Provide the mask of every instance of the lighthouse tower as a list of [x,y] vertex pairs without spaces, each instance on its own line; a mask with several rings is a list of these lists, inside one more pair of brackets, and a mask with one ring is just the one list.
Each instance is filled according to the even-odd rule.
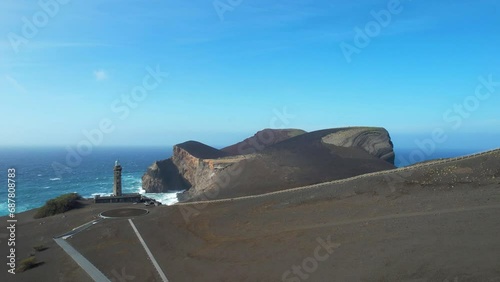
[[116,196],[122,196],[122,189],[121,176],[122,168],[118,160],[115,162],[114,171],[114,178],[113,195]]

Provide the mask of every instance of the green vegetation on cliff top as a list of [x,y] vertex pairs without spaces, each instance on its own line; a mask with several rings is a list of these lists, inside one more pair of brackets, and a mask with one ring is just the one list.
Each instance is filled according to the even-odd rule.
[[65,194],[53,199],[47,201],[45,205],[39,208],[34,215],[35,220],[36,219],[50,216],[66,212],[79,207],[79,201],[82,197],[76,193],[68,193],[70,194]]

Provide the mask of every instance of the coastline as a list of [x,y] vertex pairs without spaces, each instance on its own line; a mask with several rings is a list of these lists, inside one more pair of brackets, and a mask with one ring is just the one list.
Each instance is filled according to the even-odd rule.
[[[317,262],[331,265],[306,274],[314,281],[322,281],[333,276],[343,282],[355,272],[361,279],[371,277],[401,280],[417,277],[422,279],[443,281],[466,274],[476,280],[495,278],[496,260],[500,244],[498,240],[500,204],[498,188],[500,154],[498,150],[482,155],[458,158],[447,162],[438,161],[350,179],[260,196],[206,203],[185,203],[171,206],[139,207],[148,210],[148,215],[130,218],[170,280],[214,281],[231,280],[246,277],[253,281],[275,281],[287,274],[287,270],[309,258],[320,242],[331,243],[331,252],[323,252],[325,259]],[[19,275],[27,279],[45,278],[47,273],[60,273],[65,280],[86,281],[87,275],[50,239],[98,218],[99,213],[109,209],[138,206],[131,204],[88,204],[84,208],[37,220],[32,219],[32,210],[18,215],[19,241],[23,242],[17,253],[21,259],[29,255],[31,247],[44,243],[48,249],[35,255],[44,264]],[[128,275],[152,281],[158,279],[158,274],[144,253],[126,218],[105,220],[66,240],[110,279],[123,267]],[[453,265],[447,264],[450,255],[455,259]],[[355,261],[363,261],[363,268],[359,269]],[[194,210],[198,213],[184,213]],[[134,260],[127,259],[133,254]]]

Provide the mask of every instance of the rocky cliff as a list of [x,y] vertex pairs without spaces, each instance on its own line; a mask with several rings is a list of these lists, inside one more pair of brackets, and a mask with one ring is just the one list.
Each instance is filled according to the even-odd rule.
[[[173,146],[173,156],[166,160],[158,161],[152,164],[142,178],[142,185],[144,190],[149,193],[158,193],[170,191],[180,191],[188,189],[195,185],[199,190],[210,184],[208,180],[216,174],[234,163],[244,159],[243,155],[250,154],[260,151],[270,146],[307,132],[299,129],[265,129],[258,132],[254,135],[242,141],[219,150],[196,141],[189,141]],[[228,156],[243,156],[234,158],[219,159]]]
[[143,189],[149,192],[161,192],[188,189],[181,197],[182,200],[191,200],[225,198],[264,193],[349,177],[365,173],[393,168],[394,155],[392,142],[387,131],[383,128],[358,127],[324,130],[308,133],[298,130],[264,130],[265,134],[274,138],[264,138],[258,133],[242,142],[219,150],[198,142],[190,141],[174,146],[173,158],[154,163],[143,176]]
[[362,149],[374,156],[394,164],[395,156],[393,149],[393,144],[387,131],[383,128],[357,127],[339,131],[328,135],[322,138],[322,142],[342,147],[357,147]]
[[149,193],[160,193],[170,191],[180,191],[185,190],[191,187],[191,184],[183,178],[179,171],[179,170],[170,157],[170,159],[159,161],[154,162],[147,170],[142,179],[142,186],[144,190]]

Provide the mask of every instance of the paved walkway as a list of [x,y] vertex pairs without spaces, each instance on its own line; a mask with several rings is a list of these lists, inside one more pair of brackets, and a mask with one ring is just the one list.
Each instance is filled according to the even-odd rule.
[[131,219],[129,219],[129,221],[137,236],[147,253],[151,261],[158,272],[163,282],[168,282],[168,280],[166,276],[159,265],[151,252],[147,246],[145,242],[139,232]]
[[62,238],[54,238],[54,240],[73,260],[91,277],[94,281],[105,282],[111,282],[106,276],[89,261],[84,257],[81,254]]
[[[80,226],[75,228],[71,231],[59,236],[54,237],[54,241],[88,274],[94,281],[105,282],[111,282],[107,277],[88,260],[69,244],[66,239],[73,236],[78,233],[103,220],[102,218],[84,224]],[[159,274],[163,282],[169,282],[166,276],[159,265],[151,252],[134,224],[130,218],[129,221],[133,229],[151,261]]]

